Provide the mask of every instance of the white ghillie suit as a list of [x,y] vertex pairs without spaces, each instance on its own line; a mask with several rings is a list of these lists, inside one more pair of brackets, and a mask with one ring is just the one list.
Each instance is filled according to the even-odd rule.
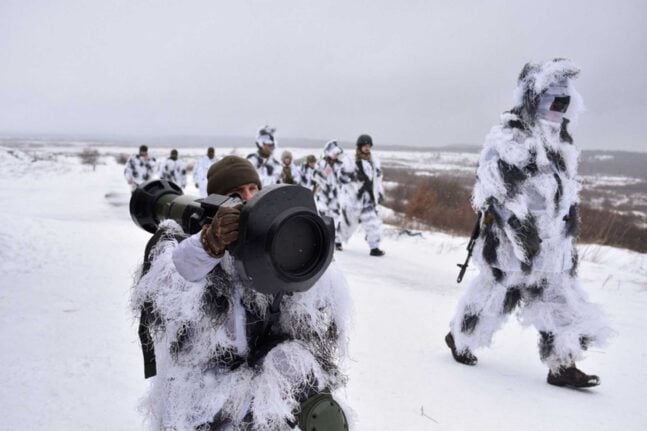
[[204,155],[197,160],[193,170],[193,179],[194,183],[198,185],[199,193],[201,197],[207,197],[207,173],[212,164],[213,164],[220,159],[216,157],[210,158],[206,155]]
[[[348,332],[349,302],[345,278],[332,264],[309,291],[283,296],[280,317],[273,327],[273,333],[262,346],[252,347],[263,328],[264,318],[273,297],[244,287],[233,264],[233,258],[227,253],[220,259],[210,257],[202,247],[199,233],[177,243],[184,236],[176,222],[165,221],[156,235],[162,239],[153,247],[149,266],[133,288],[132,307],[137,315],[145,306],[149,313],[146,324],[151,331],[157,360],[157,373],[142,407],[147,412],[152,430],[288,430],[301,401],[313,393],[324,389],[335,390],[344,384],[345,378],[338,369],[340,359],[345,355]],[[233,428],[218,428],[223,423],[229,423]]]
[[171,158],[167,158],[164,163],[160,172],[160,178],[166,180],[170,181],[178,185],[182,188],[185,188],[187,184],[187,176],[186,165],[184,161],[180,160],[174,160]]
[[275,184],[279,184],[282,170],[281,163],[271,155],[268,157],[264,157],[260,150],[258,152],[249,154],[246,158],[248,159],[257,170],[263,186]]
[[341,211],[343,202],[342,195],[342,186],[349,183],[352,179],[353,173],[352,163],[347,158],[343,157],[343,149],[338,145],[337,141],[333,140],[327,143],[324,148],[324,157],[315,164],[314,180],[316,184],[315,201],[320,215],[331,217],[334,221],[335,227],[335,243],[342,243],[341,229]]
[[[579,185],[576,179],[578,152],[566,127],[570,119],[582,108],[581,99],[570,81],[580,72],[569,60],[552,60],[541,65],[529,64],[522,70],[516,92],[516,107],[501,117],[501,124],[492,128],[486,139],[480,158],[473,196],[473,207],[484,214],[480,235],[474,249],[474,259],[481,272],[471,283],[458,305],[456,314],[450,325],[458,352],[471,351],[490,344],[493,335],[517,308],[521,324],[534,326],[540,332],[539,347],[541,360],[553,371],[578,361],[588,347],[603,344],[610,332],[600,308],[589,301],[576,276],[578,258],[575,243],[578,218]],[[569,107],[565,114],[554,111],[564,99]],[[557,105],[545,106],[544,102],[551,101]]]
[[373,155],[361,155],[358,149],[355,166],[354,180],[348,187],[350,202],[344,207],[341,228],[343,240],[348,241],[360,223],[366,234],[366,240],[372,250],[380,247],[382,236],[382,223],[377,213],[377,205],[383,201],[384,194],[381,165],[378,159]]
[[273,152],[276,147],[276,141],[274,137],[275,129],[269,126],[265,126],[259,130],[256,139],[256,144],[258,151],[250,154],[246,157],[257,170],[263,186],[271,185],[280,183],[282,164],[274,157],[272,153],[264,153],[264,145],[270,145]]
[[154,157],[150,157],[146,160],[138,154],[130,156],[126,163],[124,171],[124,175],[129,184],[132,180],[132,186],[133,191],[138,184],[139,185],[149,180],[157,178],[157,162]]

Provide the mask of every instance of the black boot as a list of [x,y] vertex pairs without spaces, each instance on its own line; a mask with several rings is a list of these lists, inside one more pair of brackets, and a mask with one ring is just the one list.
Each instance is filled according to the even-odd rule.
[[575,388],[584,388],[597,386],[601,383],[599,377],[595,375],[588,375],[581,371],[580,371],[574,364],[568,367],[560,367],[558,371],[555,372],[549,371],[547,378],[547,382],[552,385],[563,387],[565,386]]
[[447,345],[451,350],[453,358],[458,362],[467,365],[476,365],[478,358],[471,353],[469,349],[465,349],[465,351],[459,354],[456,349],[455,342],[453,336],[450,331],[445,337],[445,341]]
[[381,256],[385,255],[385,252],[377,247],[370,250],[370,255],[373,256]]
[[343,251],[343,247],[341,242],[336,242],[335,245],[335,249],[338,251]]

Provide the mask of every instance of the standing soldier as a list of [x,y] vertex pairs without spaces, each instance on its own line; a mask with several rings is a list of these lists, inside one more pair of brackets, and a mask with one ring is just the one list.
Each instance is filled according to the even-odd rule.
[[366,235],[366,240],[370,248],[370,256],[382,256],[386,253],[379,248],[382,237],[382,223],[377,214],[377,205],[382,203],[384,199],[384,194],[382,182],[382,172],[380,162],[371,152],[373,144],[371,136],[365,134],[358,137],[356,145],[356,154],[355,177],[358,186],[353,207],[357,211],[356,215],[350,216],[351,205],[345,218],[352,225],[356,226],[356,220],[363,225]]
[[334,220],[335,226],[335,246],[338,251],[342,251],[342,239],[340,231],[341,213],[341,188],[344,184],[348,184],[352,179],[353,174],[352,167],[342,159],[343,150],[336,140],[330,140],[324,147],[324,157],[317,162],[314,175],[316,186],[315,198],[318,210],[320,215],[329,216]]
[[304,164],[299,168],[300,174],[301,185],[313,191],[314,192],[316,184],[314,174],[317,161],[316,156],[312,155],[308,155]]
[[257,170],[263,186],[280,183],[281,172],[282,170],[281,165],[273,155],[276,145],[276,141],[274,137],[275,129],[269,126],[265,126],[259,130],[256,139],[257,152],[249,154],[247,158]]
[[170,181],[178,185],[182,188],[185,188],[187,184],[186,171],[186,166],[184,161],[178,160],[178,151],[172,148],[169,158],[165,161],[161,170],[160,178],[164,180]]
[[215,155],[215,151],[213,147],[209,147],[206,156],[202,156],[197,160],[193,170],[193,179],[196,187],[199,191],[200,197],[207,197],[207,173],[212,164],[213,164],[218,160]]
[[148,155],[148,147],[142,144],[139,148],[139,153],[135,155],[131,155],[127,161],[124,171],[124,175],[128,183],[131,187],[131,191],[136,189],[139,184],[157,177],[157,163],[155,158]]
[[280,182],[284,184],[294,184],[299,185],[301,181],[299,168],[293,163],[293,157],[291,152],[286,150],[281,154],[282,169],[281,173]]
[[475,243],[474,254],[480,273],[471,283],[459,303],[445,340],[457,362],[474,366],[478,359],[473,353],[477,348],[489,345],[493,335],[517,308],[521,324],[534,326],[539,332],[539,351],[541,360],[549,367],[547,382],[553,385],[579,388],[599,385],[599,377],[581,372],[575,365],[588,347],[602,344],[609,334],[601,309],[589,301],[577,278],[577,253],[575,242],[578,219],[579,185],[576,179],[578,152],[567,129],[568,124],[582,107],[581,99],[571,81],[579,75],[579,69],[566,59],[557,59],[541,64],[527,64],[521,72],[515,93],[516,105],[512,110],[503,114],[500,125],[493,127],[486,139],[480,158],[473,198],[473,207],[481,213],[480,235]]

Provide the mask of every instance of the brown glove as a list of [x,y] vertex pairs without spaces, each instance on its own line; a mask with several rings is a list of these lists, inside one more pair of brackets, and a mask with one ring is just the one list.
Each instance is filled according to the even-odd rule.
[[238,237],[238,231],[240,216],[240,209],[243,205],[239,205],[235,207],[220,207],[210,225],[203,225],[201,236],[203,246],[209,255],[219,258],[223,256],[226,246],[235,241]]

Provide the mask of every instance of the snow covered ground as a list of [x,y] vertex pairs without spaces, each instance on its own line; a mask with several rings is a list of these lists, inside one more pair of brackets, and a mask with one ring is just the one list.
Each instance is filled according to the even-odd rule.
[[[470,269],[463,284],[456,285],[457,263],[463,259],[466,239],[425,231],[422,237],[398,236],[397,228],[389,227],[384,245],[387,255],[379,259],[371,257],[360,233],[335,257],[347,275],[354,304],[354,326],[347,370],[350,380],[343,394],[356,415],[355,430],[647,430],[647,394],[647,345],[643,344],[647,328],[647,256],[618,249],[582,245],[581,279],[594,300],[603,304],[618,335],[607,349],[591,351],[580,368],[602,376],[601,387],[579,392],[546,385],[546,371],[538,359],[535,330],[521,328],[513,319],[496,337],[492,348],[478,352],[479,366],[467,367],[454,362],[443,341],[455,304],[475,271]],[[128,305],[132,275],[141,258],[149,234],[132,224],[125,204],[130,194],[122,175],[123,168],[110,157],[102,157],[96,170],[80,164],[74,152],[51,149],[25,152],[0,147],[0,384],[0,430],[142,430],[142,417],[136,407],[146,388],[136,326]]]

